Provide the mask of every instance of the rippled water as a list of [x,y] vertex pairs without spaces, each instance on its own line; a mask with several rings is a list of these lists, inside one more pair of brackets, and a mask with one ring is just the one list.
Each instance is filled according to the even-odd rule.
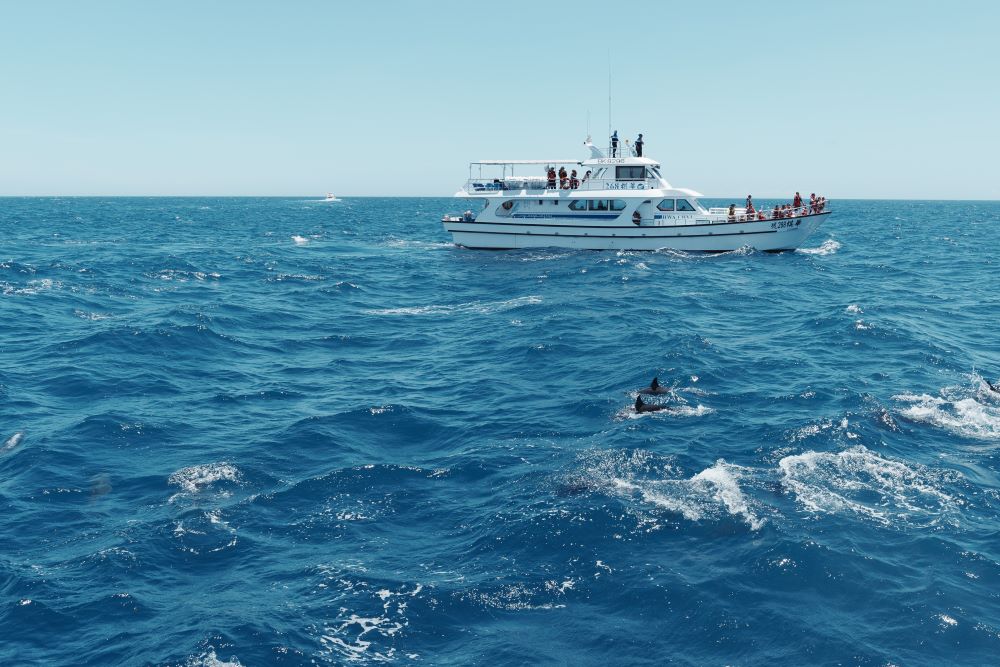
[[[441,199],[5,199],[0,201],[0,583],[0,656],[4,662],[82,664],[328,664],[384,662],[442,664],[993,664],[1000,651],[1000,396],[988,387],[1000,374],[998,266],[1000,203],[834,201],[834,214],[799,252],[702,255],[671,252],[469,251],[452,247],[437,220],[462,204]],[[670,392],[647,399],[668,409],[636,415],[634,393],[656,375]]]

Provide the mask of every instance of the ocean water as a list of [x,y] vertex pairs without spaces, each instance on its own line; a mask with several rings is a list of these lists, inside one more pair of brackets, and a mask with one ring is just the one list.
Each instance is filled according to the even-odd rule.
[[[987,385],[1000,377],[999,203],[833,201],[833,214],[802,250],[780,254],[581,251],[471,251],[453,247],[437,220],[465,207],[451,199],[44,199],[0,199],[0,660],[5,664],[305,665],[366,664],[987,665],[1000,653],[1000,396]],[[630,405],[654,375],[669,389],[658,413],[635,415]]]

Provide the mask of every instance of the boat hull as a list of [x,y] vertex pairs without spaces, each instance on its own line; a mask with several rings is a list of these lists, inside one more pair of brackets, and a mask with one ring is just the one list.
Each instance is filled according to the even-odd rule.
[[579,249],[652,250],[669,249],[687,251],[725,252],[747,247],[763,251],[791,250],[797,248],[817,229],[827,212],[794,218],[745,222],[675,225],[582,226],[539,223],[535,224],[472,222],[447,218],[443,223],[457,245],[475,249],[510,249],[552,247]]

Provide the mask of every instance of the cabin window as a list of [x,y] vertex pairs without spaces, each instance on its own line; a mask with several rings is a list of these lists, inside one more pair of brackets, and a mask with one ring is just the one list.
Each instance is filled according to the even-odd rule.
[[663,211],[675,211],[674,200],[672,199],[665,199],[660,202],[657,206],[658,210]]
[[608,211],[608,204],[607,200],[588,200],[589,206],[589,210],[594,211]]
[[676,210],[681,211],[693,211],[696,209],[685,199],[676,199]]
[[643,180],[645,177],[645,167],[641,166],[616,166],[616,180]]
[[577,211],[587,211],[587,200],[572,200],[569,205],[570,210]]
[[610,200],[610,210],[615,211],[621,211],[626,208],[627,204],[624,200]]

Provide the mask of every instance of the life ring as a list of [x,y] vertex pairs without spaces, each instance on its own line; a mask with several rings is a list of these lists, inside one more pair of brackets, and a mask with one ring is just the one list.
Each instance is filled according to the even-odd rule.
[[503,202],[502,206],[505,210],[509,211],[513,208],[514,202],[510,200],[506,200],[508,201]]
[[632,217],[632,222],[636,225],[640,225],[642,219],[641,215],[639,211],[634,211]]

